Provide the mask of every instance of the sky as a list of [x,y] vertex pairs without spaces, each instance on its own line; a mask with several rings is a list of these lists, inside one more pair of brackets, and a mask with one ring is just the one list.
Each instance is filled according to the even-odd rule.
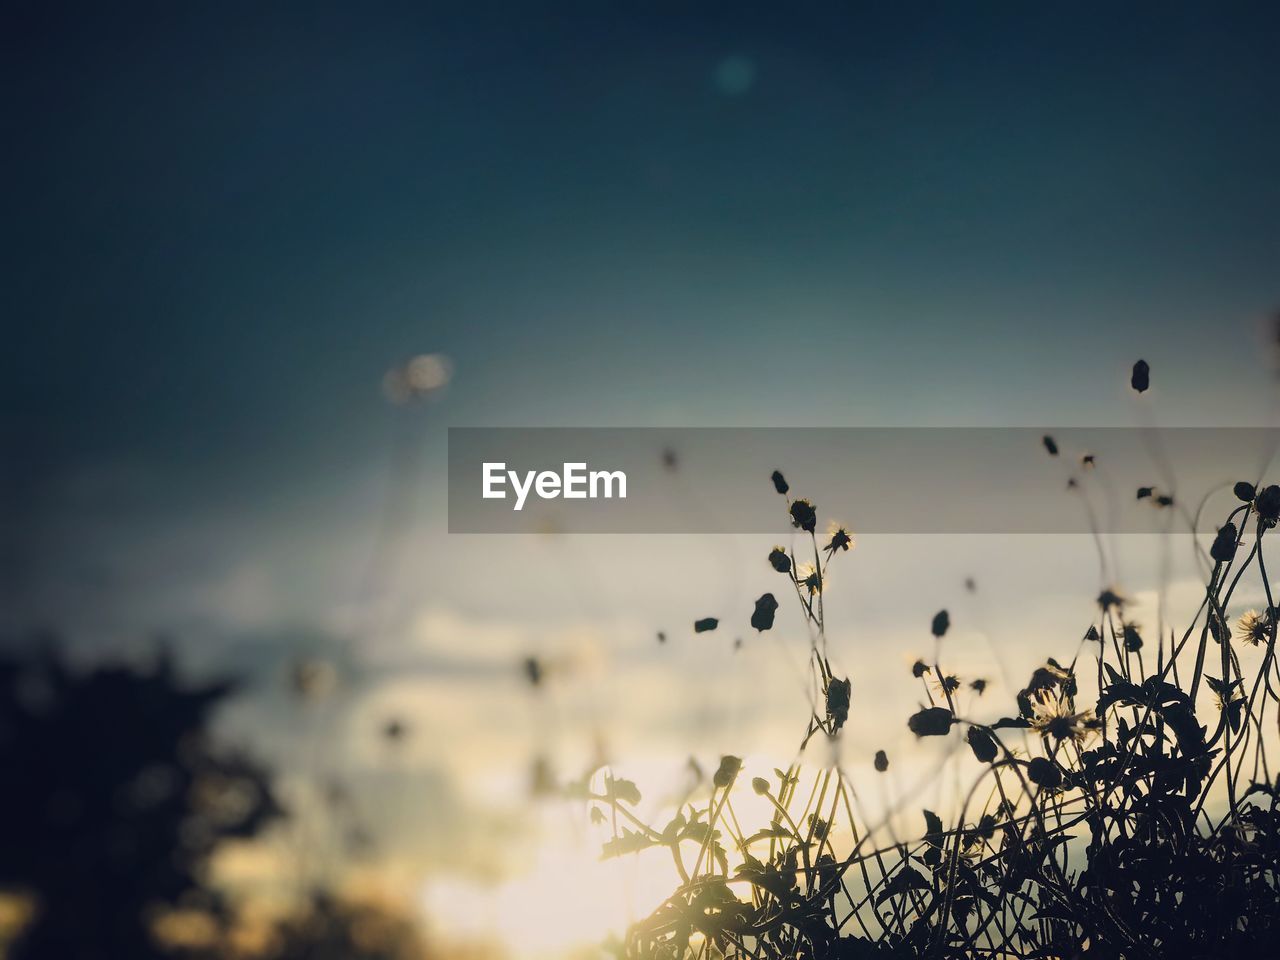
[[[476,738],[516,755],[529,720],[518,700],[492,712],[486,682],[517,683],[514,662],[536,649],[590,675],[591,696],[568,695],[558,729],[571,729],[625,677],[666,676],[649,643],[655,630],[755,596],[759,543],[729,538],[479,542],[444,534],[444,428],[453,425],[1238,425],[1271,423],[1275,402],[1266,320],[1280,304],[1280,138],[1274,5],[358,4],[71,6],[20,3],[4,15],[2,85],[7,348],[0,353],[5,643],[51,626],[94,656],[135,649],[159,632],[177,637],[193,663],[247,669],[265,680],[231,727],[286,711],[269,680],[307,644],[360,664],[364,698],[342,716],[355,725],[413,696],[377,679],[414,677],[488,721]],[[1066,574],[1012,562],[1010,542],[928,546],[938,586],[920,588],[918,543],[872,542],[848,614],[870,635],[955,600],[965,569],[983,566],[1026,600],[990,613],[989,632],[1014,637],[1030,611],[1087,611],[1096,582],[1088,542],[1048,548]],[[385,371],[424,351],[452,357],[455,378],[443,395],[411,408],[390,407],[379,388]],[[468,758],[423,749],[420,770],[466,795],[496,774]],[[664,741],[642,709],[614,732],[641,753]],[[1153,366],[1151,403],[1134,403],[1126,372],[1139,355]],[[738,723],[732,703],[706,721],[714,733]],[[687,670],[706,669],[705,651],[684,649]],[[396,519],[389,538],[375,534],[389,503]],[[656,567],[674,549],[688,566]]]

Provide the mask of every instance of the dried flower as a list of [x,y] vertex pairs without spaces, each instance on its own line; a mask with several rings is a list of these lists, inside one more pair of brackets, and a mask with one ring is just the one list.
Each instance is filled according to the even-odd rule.
[[1091,709],[1074,713],[1070,704],[1050,691],[1041,691],[1032,702],[1033,715],[1030,726],[1045,737],[1052,737],[1060,741],[1069,739],[1078,745],[1082,744],[1101,726]]
[[811,533],[815,532],[817,519],[815,506],[808,499],[798,499],[792,502],[789,511],[793,526]]
[[1106,588],[1098,595],[1097,602],[1103,611],[1110,611],[1112,608],[1121,609],[1126,605],[1126,600],[1121,594],[1110,588]]
[[957,692],[961,685],[958,677],[954,675],[942,675],[935,681],[935,685],[938,690],[948,696]]
[[1211,558],[1220,563],[1229,563],[1235,556],[1237,545],[1238,533],[1234,523],[1229,522],[1220,528],[1210,550]]
[[934,636],[940,638],[946,634],[950,625],[950,619],[948,611],[944,609],[940,611],[933,617],[931,625],[931,631]]
[[1280,485],[1270,485],[1261,490],[1254,499],[1254,508],[1263,524],[1268,527],[1274,527],[1280,519]]
[[776,612],[778,608],[778,602],[772,593],[765,593],[755,603],[755,608],[750,621],[752,627],[761,632],[772,628]]
[[830,538],[824,550],[830,556],[841,550],[848,552],[854,545],[853,535],[843,526],[833,522],[830,526],[828,531]]
[[792,568],[792,562],[784,547],[776,546],[769,552],[768,561],[775,571],[782,573],[789,573]]
[[1144,360],[1140,359],[1133,365],[1131,376],[1131,386],[1137,393],[1142,393],[1149,389],[1150,383],[1149,375],[1150,371],[1149,364]]
[[802,587],[806,588],[811,598],[816,594],[823,593],[825,588],[825,579],[813,564],[802,564],[797,571],[797,580]]
[[1236,634],[1239,640],[1250,645],[1255,645],[1269,643],[1274,635],[1275,627],[1275,621],[1271,609],[1262,614],[1255,610],[1250,610],[1241,616],[1237,624]]

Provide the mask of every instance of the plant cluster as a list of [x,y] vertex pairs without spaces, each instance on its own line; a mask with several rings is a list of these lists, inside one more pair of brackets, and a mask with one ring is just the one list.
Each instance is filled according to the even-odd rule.
[[[854,703],[852,681],[832,667],[822,598],[829,564],[853,545],[849,531],[836,525],[820,539],[817,509],[775,472],[772,479],[807,555],[803,566],[795,549],[774,547],[766,561],[787,583],[808,627],[811,709],[793,763],[749,782],[774,812],[766,824],[744,825],[733,808],[749,774],[737,757],[723,757],[706,793],[683,805],[665,825],[645,823],[635,811],[641,795],[633,782],[605,776],[603,790],[586,793],[594,818],[614,825],[605,857],[665,847],[680,881],[669,897],[616,944],[619,954],[647,958],[1073,957],[1212,957],[1267,954],[1280,931],[1280,807],[1265,743],[1280,717],[1280,669],[1274,651],[1279,614],[1268,576],[1263,547],[1280,520],[1280,486],[1235,485],[1236,502],[1208,548],[1195,538],[1206,580],[1198,611],[1181,632],[1148,638],[1126,615],[1127,601],[1115,588],[1101,591],[1093,618],[1069,660],[1048,659],[1017,693],[1008,715],[990,723],[972,715],[985,680],[960,681],[941,662],[952,617],[941,610],[930,621],[934,655],[913,665],[928,703],[904,720],[916,737],[947,737],[980,763],[980,774],[944,817],[925,809],[923,836],[897,837],[892,816],[872,824],[847,771],[840,763],[806,762],[805,747],[816,738],[840,736]],[[1267,608],[1232,618],[1226,613],[1245,577],[1258,580]],[[750,622],[757,631],[772,630],[778,601],[768,592],[755,603]],[[891,761],[882,749],[872,763],[882,775]],[[1135,369],[1135,389],[1146,386],[1146,365]]]

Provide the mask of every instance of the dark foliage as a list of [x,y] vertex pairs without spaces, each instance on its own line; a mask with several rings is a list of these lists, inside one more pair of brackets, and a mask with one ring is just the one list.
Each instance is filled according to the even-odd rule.
[[[668,847],[683,882],[652,915],[631,927],[623,951],[634,957],[810,958],[1104,957],[1117,958],[1269,956],[1280,933],[1280,786],[1269,778],[1263,739],[1274,732],[1280,672],[1274,652],[1277,613],[1263,560],[1266,535],[1280,520],[1280,487],[1236,485],[1237,502],[1207,552],[1212,563],[1200,612],[1180,633],[1143,635],[1125,616],[1126,598],[1113,589],[1104,589],[1072,660],[1047,659],[1015,696],[1016,713],[985,724],[968,718],[961,679],[920,659],[912,668],[929,701],[906,720],[916,737],[962,738],[983,771],[950,822],[925,809],[923,835],[876,845],[874,829],[858,821],[856,792],[838,765],[807,774],[798,761],[750,784],[776,811],[768,826],[748,835],[725,810],[742,765],[738,757],[723,758],[705,804],[688,803],[663,830],[643,826],[629,809],[623,818],[632,824],[606,845],[606,855]],[[821,590],[805,592],[788,553],[778,547],[770,565],[791,578],[812,636],[810,663],[817,698],[800,747],[851,724],[852,680],[835,676],[828,658]],[[1260,577],[1268,608],[1242,616],[1234,635],[1225,612],[1241,576],[1251,569]],[[807,500],[789,502],[792,525],[812,530],[817,511]],[[1245,668],[1239,645],[1260,647],[1261,667]],[[935,639],[947,634],[952,618],[941,610],[930,625]],[[1196,711],[1199,688],[1214,697],[1216,715]],[[1148,389],[1146,364],[1134,368],[1134,388]],[[814,541],[814,575],[821,584],[826,566]],[[631,804],[611,792],[590,799],[605,805]],[[841,819],[849,840],[838,850],[833,829]],[[871,765],[884,774],[889,757],[878,750]],[[967,697],[982,693],[987,682],[973,679]],[[1248,550],[1239,548],[1246,530],[1253,538]],[[990,796],[980,811],[972,801]]]
[[174,908],[198,909],[224,925],[231,920],[228,905],[206,882],[209,859],[225,841],[253,837],[279,813],[262,769],[244,757],[214,749],[208,731],[210,714],[232,689],[224,683],[188,688],[179,683],[166,659],[150,670],[105,666],[78,673],[52,652],[32,660],[0,659],[0,768],[6,773],[0,800],[0,887],[34,897],[35,915],[9,950],[12,958],[146,958],[167,955],[150,929],[158,912]]

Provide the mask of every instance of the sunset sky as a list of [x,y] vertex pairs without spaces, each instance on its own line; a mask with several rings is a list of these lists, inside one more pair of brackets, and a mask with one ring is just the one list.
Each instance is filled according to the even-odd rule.
[[[490,869],[491,831],[534,832],[519,808],[532,756],[547,751],[575,776],[600,745],[657,776],[676,777],[690,750],[786,751],[804,720],[801,687],[776,681],[786,656],[770,646],[732,652],[755,596],[770,587],[766,537],[465,538],[445,534],[444,435],[447,426],[1269,425],[1276,403],[1268,317],[1280,306],[1280,72],[1274,67],[1280,13],[1274,5],[909,5],[586,5],[331,5],[155,6],[145,18],[24,3],[7,13],[3,57],[8,348],[0,353],[5,643],[49,627],[85,656],[140,654],[166,635],[193,669],[246,671],[252,682],[225,727],[281,761],[318,724],[397,837],[399,865],[447,911],[468,895],[428,881]],[[1089,539],[867,539],[833,580],[843,658],[866,672],[853,695],[894,702],[893,724],[918,695],[904,669],[935,608],[952,606],[971,672],[1073,648],[1100,582]],[[301,720],[282,679],[302,653],[339,662],[350,685],[340,703]],[[426,403],[394,407],[380,389],[385,371],[420,353],[450,356],[454,381]],[[1156,586],[1156,562],[1135,545],[1126,571],[1135,595]],[[390,758],[376,734],[388,716],[406,716],[415,734]],[[553,664],[547,691],[531,694],[518,667],[531,654]],[[1128,368],[1140,355],[1152,364],[1154,390],[1139,400],[1128,391]],[[702,702],[674,706],[684,682],[724,673]],[[716,612],[726,632],[695,641],[688,624]],[[873,749],[874,731],[854,735],[852,749]]]

